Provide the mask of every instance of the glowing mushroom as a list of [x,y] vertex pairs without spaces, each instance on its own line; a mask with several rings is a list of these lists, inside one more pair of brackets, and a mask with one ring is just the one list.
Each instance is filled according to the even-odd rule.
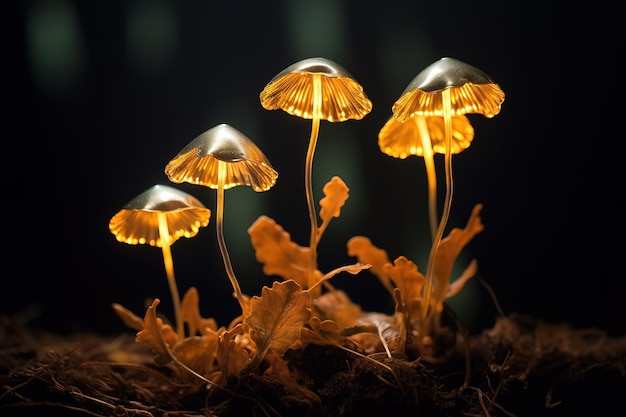
[[217,201],[216,227],[218,241],[227,273],[234,290],[234,294],[240,304],[244,317],[248,311],[248,302],[243,295],[233,270],[225,242],[223,230],[224,190],[237,186],[251,186],[254,191],[261,192],[269,190],[276,182],[278,175],[262,151],[247,137],[241,132],[227,124],[219,124],[196,137],[177,154],[165,167],[165,172],[171,181],[177,183],[185,182],[208,187],[217,190]]
[[175,277],[173,262],[171,252],[171,246],[181,237],[191,238],[197,234],[200,228],[208,225],[211,213],[199,200],[189,194],[172,187],[164,185],[154,185],[130,201],[118,212],[112,217],[109,223],[109,228],[118,241],[132,245],[145,244],[152,246],[161,247],[176,320],[176,330],[179,336],[183,337],[184,330],[180,310],[180,299]]
[[[444,161],[446,185],[446,191],[442,215],[429,257],[426,273],[426,282],[424,288],[424,303],[428,307],[432,285],[433,263],[449,217],[453,188],[451,156],[452,152],[452,120],[454,116],[470,113],[479,113],[490,119],[499,113],[501,105],[504,100],[504,93],[499,86],[485,73],[479,69],[454,58],[444,57],[425,68],[411,81],[400,97],[392,106],[393,116],[400,121],[404,121],[413,116],[442,116],[444,120],[445,154]],[[427,308],[423,310],[426,315]]]
[[372,110],[372,104],[365,94],[363,88],[343,67],[328,59],[317,57],[302,60],[291,65],[273,77],[260,94],[260,100],[263,107],[268,110],[281,109],[291,115],[312,120],[312,126],[305,164],[305,190],[311,227],[310,244],[311,262],[309,285],[314,285],[316,263],[317,230],[318,226],[312,183],[312,174],[313,158],[319,132],[320,121],[341,122],[351,119],[360,120]]
[[[428,183],[429,216],[431,236],[434,242],[438,225],[436,198],[436,188],[437,181],[434,160],[434,153],[444,154],[446,149],[444,129],[444,118],[437,116],[428,117],[414,116],[402,123],[392,115],[380,131],[378,137],[379,148],[384,153],[395,158],[404,159],[412,155],[424,157]],[[474,130],[468,118],[464,115],[452,117],[452,136],[451,153],[456,154],[469,147],[474,136]]]

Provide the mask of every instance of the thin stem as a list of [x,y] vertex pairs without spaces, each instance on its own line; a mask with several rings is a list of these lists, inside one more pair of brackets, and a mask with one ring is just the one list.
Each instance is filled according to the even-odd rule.
[[237,299],[242,309],[242,313],[245,317],[247,313],[246,303],[234,272],[224,238],[223,227],[224,186],[226,175],[226,163],[221,161],[218,164],[218,172],[217,203],[216,226],[218,244],[221,251],[227,274],[234,290],[234,295]]
[[434,271],[434,263],[437,255],[438,247],[442,239],[445,228],[449,217],[453,192],[452,161],[451,157],[452,127],[451,102],[449,89],[443,89],[442,94],[444,125],[444,130],[446,149],[444,160],[445,168],[446,191],[442,216],[439,225],[435,239],[430,252],[426,274],[426,280],[424,288],[424,309],[421,311],[424,318],[429,310]]
[[317,266],[317,231],[318,227],[313,190],[312,178],[313,158],[319,133],[320,119],[320,113],[322,101],[321,75],[313,74],[313,94],[312,127],[306,158],[305,167],[305,187],[308,210],[311,228],[310,235],[310,262],[308,286],[310,287],[314,285],[316,280],[315,273]]
[[180,298],[176,282],[170,243],[166,214],[161,212],[157,214],[157,216],[164,263],[173,305],[176,325],[176,333],[181,340],[184,336],[184,329],[182,319],[180,312],[181,308],[180,303]]
[[436,235],[438,223],[437,208],[436,199],[437,201],[436,173],[432,145],[428,128],[426,118],[421,116],[415,116],[414,118],[417,126],[422,146],[425,166],[427,174],[428,186],[428,198],[429,220],[431,235],[431,243],[434,243]]

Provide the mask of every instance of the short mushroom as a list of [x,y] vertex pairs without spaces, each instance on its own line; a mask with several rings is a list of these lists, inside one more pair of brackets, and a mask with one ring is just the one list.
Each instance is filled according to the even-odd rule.
[[[446,191],[442,215],[429,257],[424,288],[424,303],[428,307],[433,278],[433,265],[449,216],[451,204],[453,186],[451,157],[452,151],[452,117],[463,114],[478,113],[490,118],[498,114],[505,96],[499,85],[480,69],[453,58],[444,57],[425,68],[411,81],[397,101],[392,106],[393,116],[400,121],[404,121],[415,115],[422,116],[442,116],[444,120],[445,154],[444,161],[446,184]],[[425,307],[424,312],[429,309]]]
[[[404,159],[411,155],[422,156],[424,159],[428,182],[428,196],[429,219],[432,239],[435,239],[438,223],[436,199],[436,188],[437,181],[434,160],[434,153],[444,154],[446,149],[444,130],[444,121],[442,117],[436,116],[427,117],[414,115],[404,122],[401,122],[392,115],[380,131],[378,137],[379,148],[384,153],[395,158]],[[474,130],[468,118],[464,115],[452,117],[452,140],[451,153],[456,154],[469,147],[474,136]]]
[[256,192],[263,192],[269,190],[276,182],[278,175],[262,151],[244,134],[227,124],[222,123],[202,133],[185,146],[165,167],[165,172],[170,180],[175,183],[185,182],[208,187],[217,190],[216,228],[218,241],[227,273],[234,290],[234,294],[240,304],[244,317],[248,311],[248,301],[244,298],[231,264],[224,237],[223,230],[224,190],[242,185],[249,186]]
[[316,57],[302,60],[290,65],[271,79],[260,94],[260,100],[263,107],[268,110],[281,109],[291,115],[312,120],[312,126],[305,164],[305,190],[311,227],[310,244],[311,261],[309,285],[313,285],[316,262],[317,231],[318,225],[313,194],[312,177],[313,158],[319,132],[320,121],[341,122],[351,119],[360,120],[372,110],[372,104],[365,94],[362,86],[343,67],[326,58]]
[[183,337],[184,330],[180,310],[180,299],[176,282],[171,251],[171,246],[181,237],[191,238],[197,234],[200,228],[208,225],[211,213],[199,200],[189,194],[170,186],[157,184],[148,189],[131,200],[118,212],[112,217],[109,223],[109,228],[118,241],[132,245],[145,244],[152,246],[161,247],[176,320],[176,331],[179,337]]

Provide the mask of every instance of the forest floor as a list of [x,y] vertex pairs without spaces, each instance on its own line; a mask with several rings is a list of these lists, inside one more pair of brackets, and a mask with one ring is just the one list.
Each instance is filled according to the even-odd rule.
[[169,370],[152,365],[153,353],[145,346],[136,342],[132,331],[114,337],[85,333],[57,335],[31,329],[11,318],[3,317],[0,326],[0,416],[26,416],[197,416],[338,417],[374,415],[449,417],[470,416],[505,417],[518,416],[626,416],[626,337],[614,337],[597,328],[576,329],[566,324],[551,324],[532,317],[514,314],[497,319],[493,327],[468,337],[450,331],[451,347],[435,360],[420,359],[412,361],[387,356],[367,357],[336,346],[309,345],[300,350],[289,350],[284,356],[300,388],[286,387],[264,374],[262,369],[226,386],[209,385],[199,380],[195,383],[177,381]]

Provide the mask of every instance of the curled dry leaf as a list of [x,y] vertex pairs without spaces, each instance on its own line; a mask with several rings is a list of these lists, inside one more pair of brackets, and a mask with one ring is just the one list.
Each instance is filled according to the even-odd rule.
[[291,241],[291,235],[272,219],[262,214],[249,228],[248,232],[251,238],[251,242],[255,250],[256,258],[259,262],[263,264],[263,272],[267,275],[276,275],[280,276],[286,280],[292,279],[304,288],[307,288],[309,275],[308,274],[310,259],[310,248],[302,247]]
[[143,330],[139,331],[136,336],[136,341],[145,345],[151,348],[155,354],[155,363],[159,366],[163,366],[174,361],[169,347],[174,345],[177,337],[171,326],[164,324],[162,320],[156,316],[156,308],[160,302],[157,297],[148,308],[144,320],[144,326]]
[[218,372],[217,363],[217,351],[218,335],[215,333],[198,336],[187,337],[181,341],[174,347],[173,352],[176,358],[182,363],[199,374],[209,377],[214,372]]
[[217,361],[220,369],[226,379],[233,376],[239,376],[250,367],[252,363],[252,359],[256,354],[256,347],[240,322],[231,329],[220,334],[218,339],[217,356]]
[[266,353],[269,349],[281,356],[300,339],[302,326],[309,320],[311,312],[307,307],[310,298],[308,293],[302,289],[298,283],[292,280],[288,280],[280,283],[275,281],[271,288],[263,287],[261,295],[252,297],[250,304],[251,310],[249,315],[244,319],[243,323],[251,338],[256,344],[258,348],[256,363],[260,363]]

